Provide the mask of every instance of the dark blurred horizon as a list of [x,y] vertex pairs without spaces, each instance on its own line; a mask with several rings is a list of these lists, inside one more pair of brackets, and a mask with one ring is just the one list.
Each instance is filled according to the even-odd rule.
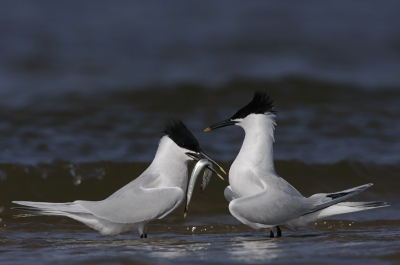
[[0,81],[2,97],[26,97],[32,94],[53,94],[73,92],[88,93],[118,89],[139,89],[149,86],[169,87],[183,82],[197,83],[209,87],[221,86],[235,79],[251,79],[274,80],[291,76],[330,82],[351,84],[364,88],[400,87],[400,19],[398,15],[399,1],[333,1],[206,1],[198,2],[176,1],[116,1],[40,1],[3,1],[0,13],[0,33],[2,37],[0,44]]

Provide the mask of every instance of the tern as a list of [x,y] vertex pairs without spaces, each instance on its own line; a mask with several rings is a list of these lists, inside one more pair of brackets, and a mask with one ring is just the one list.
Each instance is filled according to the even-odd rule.
[[[87,201],[79,200],[67,203],[32,202],[28,201],[12,201],[24,207],[14,207],[14,209],[29,211],[42,215],[52,215],[65,216],[81,222],[105,235],[115,235],[132,230],[137,230],[141,238],[147,238],[147,224],[154,220],[163,218],[179,206],[184,201],[188,180],[188,171],[187,167],[188,161],[206,159],[219,168],[224,172],[220,166],[202,151],[197,140],[187,128],[182,121],[174,120],[166,124],[154,159],[148,168],[138,177],[102,201]],[[222,178],[215,170],[210,167],[208,168]]]
[[310,225],[320,219],[335,215],[389,206],[384,202],[341,202],[356,195],[372,185],[368,184],[339,192],[315,194],[308,198],[303,196],[290,184],[275,172],[273,157],[273,150],[275,119],[275,112],[273,102],[266,93],[259,91],[255,93],[252,101],[234,114],[231,118],[216,123],[203,130],[206,132],[226,126],[235,125],[243,128],[245,132],[245,137],[241,148],[229,171],[229,185],[224,191],[225,198],[229,201],[229,209],[232,215],[244,224],[256,229],[265,228],[270,228],[270,237],[274,237],[274,226],[277,230],[277,236],[282,236],[280,226],[292,231],[307,229]]

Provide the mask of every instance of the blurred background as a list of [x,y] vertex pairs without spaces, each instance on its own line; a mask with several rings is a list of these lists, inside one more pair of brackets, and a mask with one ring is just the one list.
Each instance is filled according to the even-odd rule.
[[59,160],[82,162],[109,160],[147,162],[152,159],[165,122],[171,118],[181,118],[199,139],[204,149],[219,160],[232,161],[240,148],[243,135],[241,129],[222,130],[206,134],[201,131],[212,123],[229,117],[251,99],[254,90],[263,90],[271,94],[278,112],[276,135],[276,158],[320,163],[335,162],[346,159],[383,163],[400,163],[400,90],[400,21],[398,1],[333,1],[204,1],[200,3],[183,1],[2,1],[0,14],[0,162],[34,164]]

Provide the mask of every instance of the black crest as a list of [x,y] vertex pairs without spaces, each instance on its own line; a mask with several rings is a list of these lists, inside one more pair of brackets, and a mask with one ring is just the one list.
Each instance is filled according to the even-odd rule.
[[260,91],[256,91],[254,94],[253,100],[247,105],[235,113],[231,118],[232,120],[246,117],[250,114],[264,114],[268,112],[271,113],[277,113],[274,109],[273,102],[270,98],[271,97],[264,92]]
[[166,124],[163,133],[168,136],[171,139],[179,146],[186,149],[196,152],[200,152],[200,148],[199,144],[197,140],[194,136],[187,128],[182,121],[178,120],[172,120]]

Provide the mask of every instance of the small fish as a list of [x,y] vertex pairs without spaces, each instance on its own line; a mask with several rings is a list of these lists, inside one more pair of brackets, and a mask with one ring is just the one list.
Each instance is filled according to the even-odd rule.
[[194,188],[197,178],[203,168],[205,168],[203,177],[203,181],[201,185],[201,191],[203,191],[209,182],[211,176],[214,171],[212,168],[213,166],[211,162],[204,158],[198,161],[195,166],[192,172],[187,192],[187,197],[186,204],[184,212],[184,217],[186,217],[188,206],[190,202]]
[[201,192],[203,192],[206,187],[207,186],[209,182],[213,172],[209,169],[206,167],[204,171],[203,178],[202,182],[200,188],[201,186]]

